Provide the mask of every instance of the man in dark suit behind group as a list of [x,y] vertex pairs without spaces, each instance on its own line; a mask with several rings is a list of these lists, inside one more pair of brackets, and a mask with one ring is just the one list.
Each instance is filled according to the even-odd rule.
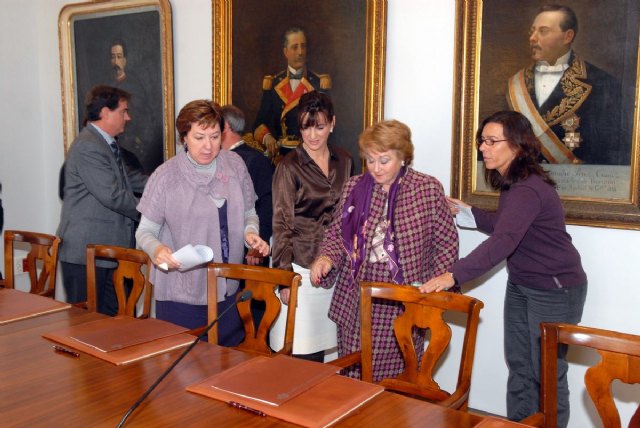
[[[130,119],[128,112],[129,93],[117,88],[106,86],[96,86],[89,91],[85,101],[87,122],[70,147],[65,163],[64,176],[64,196],[61,218],[57,233],[62,239],[59,255],[67,301],[71,303],[86,301],[86,247],[89,243],[130,247],[134,247],[133,236],[134,222],[140,218],[136,208],[138,202],[133,192],[142,193],[147,177],[135,171],[125,169],[123,164],[115,137],[123,132],[126,124]],[[111,262],[97,261],[96,272],[98,311],[110,315],[117,313],[117,302],[113,285],[112,274],[115,266]]]
[[[264,154],[245,143],[242,137],[245,126],[245,115],[238,107],[231,105],[222,106],[222,112],[224,120],[224,128],[222,134],[222,149],[234,151],[242,157],[250,174],[257,197],[255,207],[259,220],[259,236],[268,243],[272,234],[272,219],[273,215],[272,200],[272,183],[273,167]],[[246,260],[248,264],[268,266],[268,259],[248,251]]]

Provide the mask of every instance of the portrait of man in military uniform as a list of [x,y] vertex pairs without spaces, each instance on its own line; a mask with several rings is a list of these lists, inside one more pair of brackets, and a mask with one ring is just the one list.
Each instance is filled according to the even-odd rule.
[[[335,109],[336,125],[330,139],[331,143],[350,152],[355,162],[356,172],[361,170],[357,140],[365,125],[367,71],[366,67],[367,43],[367,3],[360,0],[325,0],[311,4],[307,2],[275,0],[235,0],[231,1],[213,0],[222,8],[230,5],[231,35],[229,48],[231,72],[227,79],[214,69],[214,98],[217,79],[228,83],[221,85],[224,94],[229,87],[230,101],[245,112],[248,132],[243,137],[245,142],[262,150],[275,161],[298,144],[300,140],[296,116],[297,102],[304,92],[319,91],[326,93],[331,97]],[[214,68],[217,63],[214,57]]]
[[329,74],[318,74],[308,69],[306,65],[307,53],[307,40],[304,30],[299,27],[291,27],[284,32],[283,39],[283,54],[287,61],[287,68],[274,75],[266,75],[263,80],[263,91],[259,110],[253,127],[254,139],[262,144],[267,149],[267,153],[270,157],[284,154],[285,150],[296,147],[300,142],[300,133],[297,120],[297,107],[300,97],[307,92],[318,91],[327,92],[331,87],[331,79]]

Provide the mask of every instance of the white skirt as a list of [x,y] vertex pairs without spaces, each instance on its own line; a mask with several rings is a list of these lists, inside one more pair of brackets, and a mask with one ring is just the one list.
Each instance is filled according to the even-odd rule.
[[[328,311],[334,288],[327,289],[311,285],[309,270],[293,263],[292,267],[294,271],[302,276],[302,280],[298,289],[298,299],[295,322],[293,349],[293,354],[309,354],[336,347],[337,343],[337,333],[336,324],[328,318]],[[273,350],[278,351],[283,348],[286,323],[286,306],[283,305],[282,309],[270,333],[270,345]]]

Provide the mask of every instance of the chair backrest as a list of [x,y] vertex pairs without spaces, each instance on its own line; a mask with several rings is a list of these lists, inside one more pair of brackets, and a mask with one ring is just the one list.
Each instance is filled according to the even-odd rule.
[[[237,348],[269,355],[272,351],[267,344],[268,334],[280,312],[282,305],[275,293],[277,287],[290,287],[290,293],[289,304],[285,306],[287,311],[284,347],[277,353],[291,355],[293,347],[294,328],[298,289],[301,279],[300,275],[290,271],[257,266],[237,264],[209,263],[208,268],[208,315],[209,323],[217,317],[217,283],[218,278],[234,279],[244,281],[244,288],[251,291],[252,297],[249,301],[237,303],[238,311],[242,320],[245,332],[245,339]],[[265,311],[256,330],[251,308],[251,300],[265,301]],[[218,343],[218,331],[216,325],[208,332],[208,339],[210,343]]]
[[60,238],[56,236],[40,233],[24,231],[10,230],[4,231],[5,288],[15,288],[14,255],[14,251],[15,243],[26,243],[31,245],[26,256],[26,264],[30,282],[30,293],[54,298],[55,294],[58,254],[58,250],[60,243]]
[[142,311],[137,318],[146,318],[150,316],[152,293],[152,285],[149,279],[151,268],[151,261],[147,254],[140,250],[115,246],[89,244],[86,249],[87,263],[87,309],[91,311],[97,311],[96,283],[96,258],[114,261],[118,263],[113,274],[113,281],[118,304],[118,315],[136,316],[136,305],[144,292]]
[[[586,370],[585,377],[585,386],[598,412],[604,426],[608,428],[621,428],[621,422],[619,414],[612,396],[611,384],[614,379],[630,384],[640,383],[640,336],[587,327],[561,323],[541,323],[541,395],[540,412],[522,421],[543,421],[538,425],[547,428],[557,428],[557,365],[558,345],[563,344],[591,348],[597,350],[601,358],[597,364]],[[633,417],[631,426],[637,423]]]
[[[361,349],[362,379],[369,382],[373,381],[372,352],[372,298],[385,299],[403,303],[405,311],[394,320],[394,331],[405,362],[405,371],[396,378],[383,380],[379,383],[387,388],[407,394],[419,396],[446,406],[461,409],[467,409],[480,309],[485,305],[479,300],[465,295],[446,292],[424,294],[414,287],[377,282],[360,282],[361,289]],[[433,377],[436,365],[450,343],[452,335],[450,326],[443,320],[443,315],[447,310],[466,314],[466,323],[456,389],[453,393],[442,390]],[[419,368],[412,336],[413,326],[430,330],[431,335]]]

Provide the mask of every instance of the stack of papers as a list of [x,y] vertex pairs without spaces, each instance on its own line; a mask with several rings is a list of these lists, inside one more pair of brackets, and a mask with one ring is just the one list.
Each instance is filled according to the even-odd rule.
[[[203,264],[209,263],[213,258],[213,250],[209,247],[205,245],[194,245],[188,244],[172,254],[181,264],[180,268],[178,270],[182,272]],[[168,270],[168,265],[165,263],[161,263],[158,267],[164,270]]]

